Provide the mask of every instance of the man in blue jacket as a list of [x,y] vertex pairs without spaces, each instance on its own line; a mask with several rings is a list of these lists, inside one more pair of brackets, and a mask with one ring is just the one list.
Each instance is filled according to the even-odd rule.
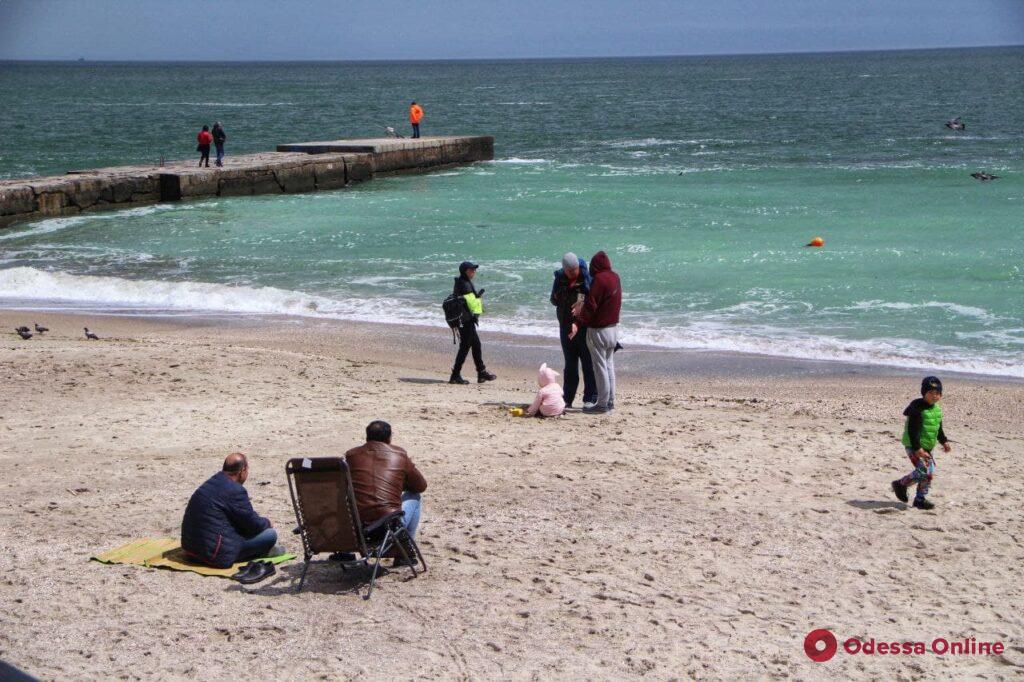
[[187,506],[182,523],[182,546],[187,555],[200,562],[216,568],[226,568],[237,562],[267,556],[276,544],[277,535],[269,520],[256,514],[252,506],[247,492],[243,485],[248,475],[248,463],[244,454],[232,453],[225,459],[222,470],[203,483],[193,494]]
[[578,389],[580,369],[582,367],[584,389],[583,394],[583,407],[592,407],[597,401],[597,390],[591,355],[585,341],[586,333],[585,329],[577,330],[583,332],[572,336],[571,331],[574,319],[574,307],[588,295],[591,287],[591,278],[586,262],[570,251],[562,257],[562,268],[554,272],[554,279],[549,302],[556,307],[556,316],[559,322],[560,340],[564,358],[564,383],[563,396],[567,408],[572,406]]

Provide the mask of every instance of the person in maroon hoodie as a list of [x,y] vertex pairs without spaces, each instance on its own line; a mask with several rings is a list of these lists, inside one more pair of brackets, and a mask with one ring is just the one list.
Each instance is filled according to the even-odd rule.
[[197,150],[201,154],[199,166],[203,166],[204,159],[206,167],[209,167],[209,163],[210,147],[213,142],[213,138],[208,125],[204,125],[201,131],[197,136]]
[[591,354],[598,395],[596,406],[583,408],[584,413],[604,413],[614,409],[615,397],[615,380],[614,355],[618,342],[617,326],[619,321],[622,294],[620,278],[612,269],[611,261],[603,250],[591,257],[590,272],[593,279],[590,291],[583,303],[578,305],[574,310],[576,321],[573,325],[570,338],[576,334],[579,325],[586,327],[586,342]]

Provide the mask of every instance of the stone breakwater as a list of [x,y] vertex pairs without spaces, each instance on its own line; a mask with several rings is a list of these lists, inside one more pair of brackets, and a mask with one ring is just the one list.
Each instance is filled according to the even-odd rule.
[[85,212],[207,197],[306,192],[339,188],[383,174],[427,171],[438,167],[493,159],[493,137],[461,136],[412,139],[360,139],[278,145],[277,151],[227,157],[223,167],[198,168],[195,160],[171,162],[161,166],[130,166],[74,171],[58,176],[0,180],[0,228],[21,222],[47,217],[73,215]]

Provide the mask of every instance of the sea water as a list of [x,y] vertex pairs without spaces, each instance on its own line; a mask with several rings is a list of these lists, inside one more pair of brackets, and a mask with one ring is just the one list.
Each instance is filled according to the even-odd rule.
[[[495,161],[419,175],[382,178],[336,192],[215,199],[43,220],[0,231],[0,300],[30,299],[50,307],[111,307],[142,314],[158,311],[281,314],[444,326],[440,305],[462,259],[480,262],[477,284],[487,289],[485,329],[554,336],[551,277],[565,250],[587,258],[604,249],[622,278],[624,342],[1024,376],[1024,48],[1002,49],[651,59],[279,64],[0,64],[0,178],[191,156],[198,127],[220,119],[228,133],[228,155],[269,149],[281,142],[382,135],[385,125],[406,133],[405,112],[412,98],[424,104],[423,134],[494,134]],[[944,121],[962,115],[967,131],[947,130]],[[1003,176],[986,184],[969,177],[976,170]],[[823,249],[803,247],[815,235],[826,239]]]

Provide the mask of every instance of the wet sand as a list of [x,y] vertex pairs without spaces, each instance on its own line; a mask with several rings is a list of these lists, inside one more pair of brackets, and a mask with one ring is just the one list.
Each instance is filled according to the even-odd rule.
[[[955,442],[952,454],[939,453],[931,513],[896,503],[888,483],[910,468],[898,441],[902,409],[916,394],[921,373],[840,364],[633,349],[621,353],[618,409],[605,417],[572,413],[555,420],[514,419],[506,407],[531,401],[539,362],[562,365],[557,341],[484,335],[485,354],[498,382],[460,387],[444,384],[453,350],[447,331],[287,319],[139,318],[0,311],[0,330],[37,321],[54,331],[24,342],[12,333],[0,335],[0,459],[6,472],[0,509],[0,658],[42,678],[184,678],[226,676],[309,678],[749,678],[754,677],[1019,678],[1024,668],[1022,475],[1024,383],[946,375],[946,430]],[[217,578],[87,562],[88,556],[142,536],[176,535],[186,499],[232,449],[249,453],[253,472],[247,485],[257,510],[271,518],[289,549],[299,550],[283,467],[289,457],[339,455],[360,440],[366,422],[386,418],[429,481],[420,536],[431,571],[414,581],[389,571],[368,603],[352,591],[361,585],[325,562],[312,566],[303,594],[291,590],[301,562],[285,565],[274,578],[249,590]],[[828,663],[813,664],[803,652],[804,635],[818,627],[880,641],[974,638],[1005,643],[1005,653],[994,656],[872,656],[840,653]],[[85,341],[83,325],[101,334],[101,341]]]

